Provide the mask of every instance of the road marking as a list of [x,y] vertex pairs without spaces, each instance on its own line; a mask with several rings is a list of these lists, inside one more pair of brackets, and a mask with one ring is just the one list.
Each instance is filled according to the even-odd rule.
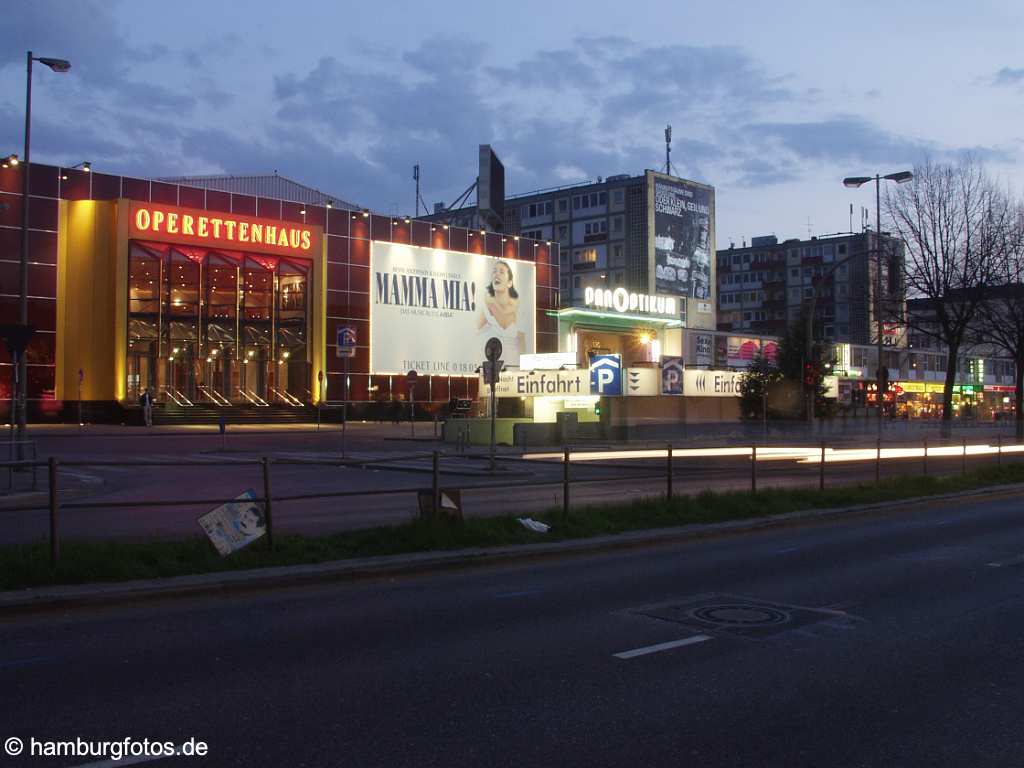
[[631,650],[613,654],[614,657],[621,659],[628,659],[703,642],[712,639],[709,635],[696,635],[687,638],[643,647]]
[[537,594],[541,591],[539,590],[524,590],[526,591],[521,591],[501,593],[494,596],[498,599],[511,598]]
[[1020,555],[1006,560],[987,563],[987,566],[997,568],[1002,567],[1006,567],[1024,564],[1024,555]]
[[7,668],[24,666],[34,664],[51,662],[57,659],[54,657],[33,657],[29,658],[7,661],[0,661],[0,668]]
[[156,755],[133,757],[128,757],[117,760],[107,760],[74,766],[73,768],[115,768],[119,766],[133,765],[160,760],[170,759],[178,756],[173,754]]
[[786,554],[798,551],[802,548],[798,546],[794,546],[775,551],[775,554]]

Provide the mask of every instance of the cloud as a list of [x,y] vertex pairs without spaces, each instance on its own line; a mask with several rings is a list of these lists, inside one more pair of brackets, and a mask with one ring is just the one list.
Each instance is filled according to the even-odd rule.
[[[476,145],[490,142],[506,164],[508,191],[519,192],[619,173],[634,174],[664,165],[663,127],[673,124],[673,165],[676,173],[720,186],[763,187],[821,174],[821,165],[911,163],[926,152],[936,157],[971,151],[980,158],[1005,159],[1010,153],[986,147],[948,148],[924,138],[896,134],[860,115],[828,113],[836,93],[773,71],[738,46],[651,45],[620,36],[581,36],[564,45],[498,60],[487,45],[462,36],[428,37],[406,50],[360,38],[336,54],[306,59],[294,52],[263,50],[244,25],[226,34],[137,46],[119,22],[124,6],[95,0],[37,0],[0,32],[0,74],[15,82],[23,51],[34,40],[48,40],[45,53],[72,59],[72,77],[38,77],[41,96],[34,119],[39,159],[67,163],[89,159],[102,169],[134,175],[279,172],[332,194],[386,210],[413,208],[411,166],[420,164],[426,200],[452,200],[476,178]],[[0,141],[18,146],[21,84],[0,95]],[[1024,70],[1003,69],[1002,79],[1024,78]]]
[[1017,68],[1003,67],[992,76],[991,83],[996,86],[1012,86],[1024,83],[1024,68]]

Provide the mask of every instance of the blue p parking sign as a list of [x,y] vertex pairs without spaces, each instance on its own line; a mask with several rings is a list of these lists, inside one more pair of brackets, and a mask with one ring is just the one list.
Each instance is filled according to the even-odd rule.
[[622,373],[621,356],[617,354],[604,354],[591,357],[590,370],[591,394],[603,396],[619,396],[623,395],[622,382]]
[[338,325],[336,333],[336,339],[337,357],[354,357],[356,352],[356,330],[353,326],[345,325]]
[[683,395],[683,374],[684,370],[683,359],[680,357],[663,357],[661,362],[662,372],[662,395]]

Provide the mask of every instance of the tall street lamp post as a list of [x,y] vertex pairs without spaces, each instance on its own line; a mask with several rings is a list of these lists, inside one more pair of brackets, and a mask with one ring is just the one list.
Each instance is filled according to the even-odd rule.
[[881,438],[883,426],[883,405],[888,372],[883,360],[883,334],[881,294],[882,288],[881,265],[882,266],[880,212],[880,183],[882,179],[903,183],[910,181],[914,176],[909,170],[883,175],[876,174],[872,177],[848,177],[843,180],[844,187],[858,188],[862,185],[873,180],[876,186],[876,249],[875,317],[877,328],[877,343],[878,365],[876,373],[876,396],[878,437]]
[[[19,312],[19,324],[27,330],[28,324],[28,259],[29,185],[30,163],[32,75],[33,62],[38,61],[57,73],[65,73],[70,70],[72,64],[68,60],[45,57],[34,57],[32,51],[27,51],[27,75],[22,190],[20,277]],[[24,440],[26,428],[27,392],[27,366],[25,352],[22,348],[17,361],[18,372],[17,381],[17,440]]]

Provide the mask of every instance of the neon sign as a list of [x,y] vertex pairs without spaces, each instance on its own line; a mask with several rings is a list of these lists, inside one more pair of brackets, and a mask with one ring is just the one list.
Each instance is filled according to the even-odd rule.
[[677,314],[676,298],[634,293],[628,292],[624,287],[619,287],[613,290],[590,287],[585,288],[584,303],[595,308],[613,309],[617,312],[622,313],[637,311],[648,313],[673,316]]
[[305,225],[216,212],[131,202],[131,236],[154,240],[234,247],[247,247],[277,253],[311,252],[314,243],[313,228]]

